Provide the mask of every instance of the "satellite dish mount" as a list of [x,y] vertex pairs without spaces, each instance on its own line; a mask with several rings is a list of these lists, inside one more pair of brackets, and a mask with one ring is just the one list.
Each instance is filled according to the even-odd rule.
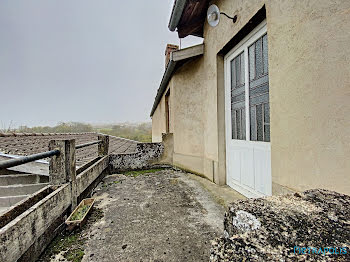
[[208,8],[207,15],[207,20],[210,26],[213,27],[217,26],[219,24],[220,20],[220,14],[226,15],[225,16],[233,21],[234,24],[237,20],[237,15],[236,15],[233,17],[230,16],[223,12],[220,12],[219,8],[214,4]]

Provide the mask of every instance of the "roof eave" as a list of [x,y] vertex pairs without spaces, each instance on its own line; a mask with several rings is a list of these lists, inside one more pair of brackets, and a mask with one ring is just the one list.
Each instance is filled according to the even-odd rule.
[[187,0],[176,0],[173,6],[172,12],[168,26],[169,30],[173,32],[177,27],[179,23],[184,9],[186,5]]
[[203,55],[204,51],[204,44],[199,44],[201,45],[198,45],[187,48],[172,52],[170,56],[170,59],[162,78],[162,80],[155,99],[151,112],[150,117],[152,117],[163,95],[167,88],[169,81],[170,81],[173,74],[176,70],[178,63]]
[[156,96],[155,101],[152,108],[150,116],[152,117],[162,97],[162,96],[166,89],[171,77],[173,73],[177,62],[170,59],[170,60],[164,73],[162,79],[161,83]]

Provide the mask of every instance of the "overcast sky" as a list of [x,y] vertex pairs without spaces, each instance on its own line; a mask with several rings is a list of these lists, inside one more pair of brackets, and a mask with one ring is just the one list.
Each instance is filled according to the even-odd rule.
[[[140,0],[129,1],[111,0],[0,0],[0,128],[8,127],[12,121],[12,127],[22,125],[53,125],[60,121],[77,121],[93,123],[109,123],[150,121],[149,115],[155,95],[164,71],[164,51],[167,43],[179,44],[177,33],[169,31],[167,27],[174,0],[154,0],[150,1]],[[201,39],[190,37],[182,40],[182,47],[200,43]]]

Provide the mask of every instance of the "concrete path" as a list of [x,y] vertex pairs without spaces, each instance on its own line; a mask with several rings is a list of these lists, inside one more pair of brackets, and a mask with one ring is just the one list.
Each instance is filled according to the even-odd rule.
[[212,196],[196,181],[191,179],[188,175],[180,171],[168,170],[163,170],[148,174],[133,173],[124,175],[115,175],[107,177],[97,190],[96,196],[99,200],[98,207],[103,209],[104,215],[103,219],[91,227],[86,245],[85,254],[83,261],[208,261],[210,252],[211,240],[223,233],[223,222],[224,208],[216,202]]
[[244,197],[234,191],[225,187],[220,187],[203,178],[182,171],[171,169],[164,169],[124,173],[107,176],[96,189],[94,195],[96,203],[86,225],[80,230],[70,233],[66,232],[59,235],[38,261],[79,261],[88,262],[93,261],[110,262],[120,261],[124,262],[133,261],[187,261],[209,261],[211,242],[214,238],[223,234],[224,206],[228,203]]

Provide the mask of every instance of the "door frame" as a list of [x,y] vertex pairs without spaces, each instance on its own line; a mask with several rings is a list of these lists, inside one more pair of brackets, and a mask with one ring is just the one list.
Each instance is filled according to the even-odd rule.
[[[250,129],[249,84],[249,72],[248,47],[262,36],[267,33],[267,25],[266,19],[255,28],[231,50],[224,56],[224,69],[225,103],[225,126],[226,140],[225,144],[226,152],[226,184],[228,184],[229,168],[229,153],[228,146],[234,146],[252,148],[259,148],[271,151],[271,147],[270,142],[256,141],[250,141]],[[246,140],[238,140],[232,139],[231,106],[231,92],[230,69],[229,62],[242,52],[244,51],[245,75],[245,97],[246,119]],[[245,185],[232,181],[230,187],[250,198],[267,196]],[[268,191],[268,195],[272,194],[271,163],[270,166],[270,181],[267,181]]]

